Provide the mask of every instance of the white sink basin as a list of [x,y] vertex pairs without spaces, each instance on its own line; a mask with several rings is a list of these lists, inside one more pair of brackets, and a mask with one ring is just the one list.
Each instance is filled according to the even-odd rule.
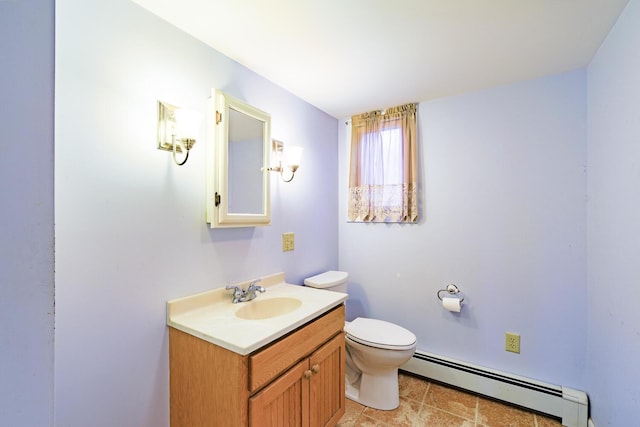
[[288,297],[275,297],[277,298],[265,299],[255,299],[245,303],[239,303],[244,305],[235,312],[235,316],[247,320],[259,320],[271,318],[287,314],[297,309],[302,305],[302,301],[300,299]]
[[[167,302],[167,325],[242,355],[248,354],[301,326],[344,302],[347,298],[347,294],[285,283],[285,278],[283,272],[263,277],[260,284],[266,288],[266,292],[258,294],[257,298],[252,301],[232,304],[232,293],[224,288],[218,288],[198,294],[177,299]],[[238,284],[244,288],[248,287],[249,281]]]

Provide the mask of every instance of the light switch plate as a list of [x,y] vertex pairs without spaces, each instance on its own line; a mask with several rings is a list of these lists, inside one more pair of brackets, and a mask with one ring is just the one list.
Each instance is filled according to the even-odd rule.
[[283,233],[282,238],[282,248],[283,252],[289,251],[293,251],[294,249],[294,234],[293,232],[289,232],[287,233]]

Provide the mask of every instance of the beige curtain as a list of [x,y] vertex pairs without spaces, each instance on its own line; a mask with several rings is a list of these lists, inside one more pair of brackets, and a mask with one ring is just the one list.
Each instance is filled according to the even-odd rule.
[[352,132],[350,160],[348,219],[355,222],[417,222],[418,216],[417,190],[418,184],[417,155],[417,104],[407,104],[387,109],[385,112],[375,111],[357,115],[352,117]]

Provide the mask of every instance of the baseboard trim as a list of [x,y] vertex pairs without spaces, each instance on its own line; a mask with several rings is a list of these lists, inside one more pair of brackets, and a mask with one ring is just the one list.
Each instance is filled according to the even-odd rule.
[[495,399],[510,403],[525,408],[553,416],[561,419],[564,426],[571,427],[593,427],[588,425],[588,398],[584,392],[566,387],[546,383],[496,370],[417,350],[412,358],[402,366],[401,370]]

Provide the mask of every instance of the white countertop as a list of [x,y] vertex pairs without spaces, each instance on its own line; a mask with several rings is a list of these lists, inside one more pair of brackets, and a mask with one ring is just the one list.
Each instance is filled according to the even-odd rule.
[[[283,273],[263,277],[259,284],[268,290],[260,294],[252,301],[232,304],[232,291],[220,288],[167,302],[167,325],[242,355],[248,354],[271,342],[346,301],[348,294],[285,283],[285,278]],[[297,298],[302,301],[301,306],[291,312],[271,318],[258,320],[246,320],[235,316],[236,311],[256,301],[283,297]],[[246,288],[249,281],[239,284]]]

